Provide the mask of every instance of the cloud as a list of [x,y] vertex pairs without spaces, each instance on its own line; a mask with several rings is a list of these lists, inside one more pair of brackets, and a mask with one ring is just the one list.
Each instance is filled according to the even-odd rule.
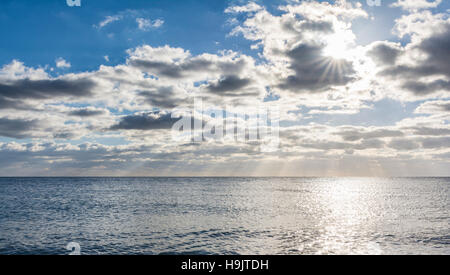
[[406,139],[394,139],[387,145],[391,148],[402,151],[406,151],[415,150],[420,148],[420,144],[415,141]]
[[360,5],[340,2],[333,5],[325,2],[304,1],[297,4],[278,7],[283,13],[276,15],[270,13],[265,9],[250,9],[246,6],[238,6],[228,9],[236,13],[247,13],[248,17],[244,22],[233,29],[230,35],[237,35],[241,34],[247,39],[256,42],[254,48],[262,48],[262,55],[271,67],[272,74],[277,76],[276,92],[280,94],[290,93],[321,93],[350,84],[358,79],[357,73],[346,49],[354,44],[355,38],[349,24],[353,19],[360,17],[367,17],[367,13],[361,9]]
[[422,9],[435,8],[439,5],[441,4],[442,0],[398,0],[398,1],[390,5],[393,7],[399,7],[405,10],[412,11],[416,11]]
[[46,99],[54,97],[66,97],[70,96],[75,97],[79,97],[88,96],[92,94],[91,90],[95,87],[95,83],[91,80],[87,79],[61,79],[32,80],[28,79],[17,80],[7,83],[0,83],[0,98],[13,99]]
[[[332,22],[326,21],[315,21],[305,20],[298,25],[300,30],[304,31],[321,33],[326,34],[330,34],[334,32],[334,27]],[[284,27],[287,29],[295,30],[296,29],[292,29],[292,25],[286,24]]]
[[70,62],[68,62],[62,58],[61,57],[59,58],[55,61],[57,69],[58,68],[64,68],[62,69],[70,68],[71,66]]
[[104,20],[103,20],[96,25],[94,25],[96,28],[101,29],[114,22],[119,21],[123,19],[123,15],[119,14],[118,15],[108,16],[105,17]]
[[127,23],[133,22],[137,23],[139,29],[143,31],[147,31],[153,29],[160,28],[164,24],[164,20],[160,19],[151,20],[147,18],[148,12],[145,10],[136,10],[128,9],[118,12],[117,14],[113,15],[106,16],[103,20],[96,25],[93,26],[100,30],[113,23],[119,21],[123,20]]
[[131,115],[123,117],[118,124],[112,126],[109,130],[149,130],[168,129],[172,128],[173,124],[181,118],[172,118],[171,113],[154,112],[152,113],[146,113],[135,115]]
[[24,103],[20,102],[10,99],[2,97],[0,97],[0,109],[31,109]]
[[154,48],[147,45],[139,47],[132,51],[128,51],[130,56],[127,62],[130,66],[161,78],[176,79],[188,79],[201,81],[210,78],[215,78],[222,75],[228,75],[241,73],[248,67],[253,66],[253,60],[249,57],[242,55],[240,56],[232,52],[226,53],[223,55],[215,55],[205,54],[196,56],[192,56],[189,52],[179,48],[172,48],[167,46]]
[[105,111],[100,109],[90,108],[82,108],[74,110],[68,112],[68,115],[72,116],[85,117],[90,117],[97,116],[105,114]]
[[370,46],[367,54],[376,62],[380,65],[391,65],[395,64],[397,60],[402,53],[402,50],[399,44],[386,41],[377,41],[379,42],[375,42]]
[[352,143],[340,142],[325,140],[310,141],[306,143],[300,145],[305,148],[310,148],[322,150],[326,151],[333,150],[358,150],[375,149],[379,149],[384,147],[385,143],[383,141],[376,139],[371,140],[365,140],[359,143]]
[[416,95],[426,95],[435,93],[439,91],[450,91],[450,81],[441,80],[437,80],[428,83],[416,81],[408,81],[406,82],[401,86],[405,89],[410,91]]
[[344,60],[334,60],[333,58],[323,56],[323,46],[301,44],[286,53],[290,60],[290,64],[289,67],[294,73],[290,75],[279,85],[281,89],[287,89],[296,92],[306,91],[311,92],[317,91],[318,92],[324,91],[336,86],[343,86],[355,80],[354,74],[356,73],[351,62]]
[[[437,16],[431,17],[429,13],[422,13],[420,20],[426,19],[431,20],[428,24],[434,24],[434,29],[425,31],[424,33],[408,33],[413,35],[412,42],[406,45],[403,49],[394,44],[378,43],[369,50],[369,55],[379,61],[383,62],[385,66],[378,72],[378,76],[391,81],[393,86],[421,98],[441,96],[450,91],[450,22]],[[411,21],[407,17],[403,17],[397,24],[402,21],[404,25],[404,29],[411,29],[408,24],[417,24],[417,21]],[[414,30],[420,29],[420,26],[415,26]],[[385,62],[390,59],[396,62]]]
[[138,28],[143,31],[148,31],[148,30],[161,27],[164,23],[164,21],[160,19],[157,19],[153,21],[149,19],[141,18],[136,18],[136,22],[138,23]]
[[165,87],[160,87],[156,89],[140,91],[139,90],[138,94],[144,101],[155,107],[168,108],[174,108],[184,100],[184,98],[177,98],[177,94],[181,94],[176,92],[174,86],[167,86]]
[[429,149],[433,149],[450,148],[450,137],[441,137],[437,138],[430,138],[424,139],[421,141],[423,149],[424,148]]
[[255,12],[260,11],[264,9],[263,7],[259,5],[254,2],[251,2],[244,6],[234,6],[228,7],[225,11],[225,13],[241,13],[246,12],[244,13]]
[[207,88],[209,92],[218,93],[223,93],[232,92],[241,89],[245,87],[251,83],[251,79],[245,78],[239,78],[238,76],[234,75],[230,75],[222,78],[215,82],[209,84]]
[[427,101],[420,105],[415,111],[415,113],[422,114],[446,114],[450,113],[450,101]]
[[32,130],[37,126],[37,121],[35,120],[13,119],[5,118],[0,118],[0,136],[4,136],[5,137],[21,139],[27,137],[27,133]]
[[440,128],[422,127],[414,127],[413,129],[412,127],[413,133],[414,135],[423,136],[445,136],[450,135],[450,128]]
[[342,138],[346,141],[357,141],[363,139],[385,138],[388,137],[400,137],[404,135],[404,133],[398,130],[376,129],[378,130],[369,131],[347,130],[341,132],[335,133],[338,135],[342,136]]

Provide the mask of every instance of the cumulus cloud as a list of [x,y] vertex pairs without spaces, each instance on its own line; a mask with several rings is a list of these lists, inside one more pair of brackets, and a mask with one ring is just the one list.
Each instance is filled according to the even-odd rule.
[[0,118],[0,136],[19,139],[24,138],[28,136],[27,134],[37,126],[37,121],[35,120],[18,119],[14,118],[10,119],[11,118]]
[[55,62],[56,63],[56,67],[65,69],[66,68],[70,68],[71,66],[70,62],[68,62],[62,58],[58,58]]
[[392,87],[396,87],[400,91],[405,91],[417,98],[423,98],[442,97],[450,91],[450,62],[449,58],[450,54],[450,21],[440,14],[434,15],[427,11],[404,16],[397,20],[396,29],[400,37],[407,34],[411,36],[411,42],[402,48],[397,44],[386,42],[377,42],[369,47],[368,54],[380,65],[378,74],[382,79],[388,83],[392,83]]
[[151,113],[146,113],[134,115],[124,116],[126,117],[121,118],[120,122],[110,128],[110,130],[147,130],[168,129],[172,128],[173,124],[178,121],[180,117],[176,118],[172,118],[171,113],[155,112]]
[[374,59],[374,61],[378,63],[380,65],[391,65],[395,64],[397,60],[402,53],[402,49],[400,45],[398,43],[394,43],[386,41],[379,41],[373,43],[368,51],[368,56],[369,56]]
[[80,97],[92,95],[92,90],[95,86],[95,82],[89,79],[76,79],[60,78],[58,79],[48,79],[38,80],[22,79],[4,83],[0,83],[0,97],[8,99],[46,99],[54,97]]
[[346,85],[356,78],[353,76],[355,73],[351,62],[344,60],[335,60],[331,57],[323,57],[323,47],[314,45],[301,44],[286,52],[286,56],[289,58],[290,62],[289,68],[294,72],[279,84],[280,88],[295,91],[301,91],[318,92],[325,91],[333,87]]
[[419,106],[415,111],[415,113],[422,114],[440,114],[444,113],[449,114],[450,112],[450,101],[427,101]]
[[249,84],[251,83],[251,79],[247,78],[239,78],[238,76],[234,75],[230,75],[222,78],[217,81],[209,84],[207,88],[209,92],[225,94],[228,92],[232,92],[241,89],[245,87]]
[[149,103],[152,106],[170,109],[177,107],[180,103],[184,101],[184,98],[177,98],[182,92],[176,92],[176,88],[172,86],[164,86],[153,89],[138,91],[139,97],[145,102]]
[[172,48],[168,46],[155,48],[146,45],[129,52],[130,56],[127,63],[131,66],[160,77],[165,77],[175,79],[191,77],[201,80],[209,75],[238,73],[242,71],[247,64],[251,62],[250,58],[243,56],[237,56],[234,52],[221,56],[205,54],[197,56],[191,56],[190,52],[184,50],[180,48]]
[[403,9],[411,11],[423,9],[434,8],[441,4],[442,0],[398,0],[398,1],[390,5],[393,7],[399,7]]
[[251,12],[255,12],[263,10],[263,7],[259,5],[254,2],[251,2],[244,6],[233,6],[229,7],[224,11],[227,13],[238,13],[247,12],[245,13]]
[[230,8],[229,12],[249,13],[244,23],[234,28],[231,34],[235,35],[242,34],[245,38],[256,42],[255,46],[263,48],[263,56],[272,66],[273,73],[278,75],[278,92],[289,91],[296,93],[302,93],[306,92],[313,93],[329,91],[334,88],[347,85],[357,79],[355,68],[346,51],[354,42],[354,36],[350,28],[352,20],[359,17],[367,17],[367,13],[361,9],[361,5],[353,5],[344,1],[333,5],[325,2],[321,3],[307,1],[298,4],[279,7],[284,13],[280,15],[273,15],[263,8],[251,9],[247,6],[238,6]]

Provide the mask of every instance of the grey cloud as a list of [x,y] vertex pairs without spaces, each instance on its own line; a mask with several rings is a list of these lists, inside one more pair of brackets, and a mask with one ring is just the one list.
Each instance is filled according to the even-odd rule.
[[404,135],[401,131],[391,130],[379,129],[381,130],[377,130],[368,132],[361,132],[354,130],[345,131],[336,133],[338,135],[342,136],[343,139],[347,141],[357,141],[363,139],[383,138],[388,137],[400,137]]
[[324,21],[305,21],[300,24],[300,27],[302,31],[309,31],[327,33],[331,33],[334,31],[333,24],[332,22]]
[[155,107],[168,108],[173,108],[177,106],[181,101],[180,99],[175,98],[175,93],[172,87],[168,86],[170,87],[163,87],[156,89],[149,90],[143,91],[139,91],[138,94],[140,96],[144,99],[144,101]]
[[151,71],[155,73],[159,76],[165,76],[171,78],[181,78],[182,76],[183,70],[181,66],[169,63],[155,61],[141,60],[138,59],[134,59],[130,61],[130,65],[138,68],[145,71]]
[[54,80],[37,80],[21,79],[8,84],[0,83],[0,96],[5,98],[16,99],[45,99],[57,96],[87,96],[91,94],[91,90],[96,84],[92,81],[87,79],[69,80],[58,79]]
[[440,74],[441,72],[438,68],[431,65],[424,65],[416,67],[411,66],[399,65],[400,66],[390,67],[380,72],[379,75],[383,76],[387,76],[395,78],[397,77],[416,78],[435,75]]
[[450,148],[450,137],[431,137],[429,138],[423,138],[414,140],[406,139],[394,139],[389,143],[389,147],[398,150],[402,150],[406,151],[409,150],[413,150],[421,148],[428,149],[433,149]]
[[207,88],[208,92],[219,93],[224,93],[241,89],[245,87],[251,83],[251,80],[247,78],[240,78],[234,75],[229,75],[219,80],[215,83],[210,84]]
[[450,102],[448,101],[427,101],[419,106],[416,110],[415,113],[423,114],[427,114],[440,113],[450,112]]
[[413,130],[414,135],[429,136],[439,136],[450,135],[450,128],[439,128],[421,127],[414,127]]
[[119,123],[110,127],[110,130],[145,130],[166,129],[170,129],[174,123],[178,121],[181,118],[172,118],[170,113],[163,113],[153,112],[155,113],[150,113],[126,116],[121,119]]
[[106,112],[103,110],[99,110],[95,109],[83,108],[85,109],[80,109],[72,111],[71,110],[68,114],[71,116],[87,117],[98,116],[103,114]]
[[400,50],[396,48],[392,45],[388,43],[384,42],[379,42],[374,44],[372,48],[368,51],[368,55],[376,62],[380,64],[386,64],[393,65],[401,54],[401,50]]
[[436,70],[450,78],[450,24],[447,24],[445,31],[437,34],[429,38],[424,40],[419,46],[421,50],[428,54],[428,57],[424,64],[433,64]]
[[53,134],[53,138],[58,139],[72,139],[76,137],[77,137],[76,133],[70,132],[62,132],[58,133],[55,133]]
[[186,77],[192,74],[202,72],[206,72],[214,70],[225,73],[230,73],[232,72],[237,73],[241,72],[245,65],[245,60],[240,60],[236,62],[221,61],[215,62],[199,57],[196,57],[179,63],[173,62],[152,61],[134,58],[129,61],[129,65],[136,67],[144,71],[151,72],[158,76],[163,76],[176,79]]
[[6,118],[0,118],[0,136],[19,139],[24,138],[28,136],[28,132],[33,129],[37,126],[37,120],[12,119]]
[[446,103],[437,104],[435,105],[443,111],[445,111],[450,112],[450,102]]
[[91,95],[91,90],[95,87],[95,83],[88,79],[66,80],[61,79],[51,80],[38,80],[23,79],[5,83],[0,83],[0,109],[24,109],[31,108],[22,100],[33,99],[49,99],[55,97],[62,97],[67,96],[82,97]]
[[0,109],[27,109],[27,106],[23,103],[9,99],[0,97]]
[[289,76],[278,86],[283,89],[288,89],[294,91],[308,91],[313,92],[322,91],[334,86],[343,86],[354,80],[354,77],[352,76],[355,72],[350,61],[342,60],[336,60],[330,57],[325,57],[322,55],[323,47],[319,46],[305,44],[301,44],[287,53],[287,55],[291,61],[289,68],[293,70],[294,74]]
[[430,138],[424,139],[421,141],[422,145],[423,148],[430,149],[431,149],[450,148],[450,137],[442,137],[438,138]]
[[441,90],[450,91],[450,81],[441,80],[437,80],[430,83],[426,83],[418,81],[408,81],[403,84],[402,87],[412,92],[416,95],[424,95],[431,94],[437,91]]
[[391,148],[398,150],[405,151],[414,150],[420,148],[420,144],[412,140],[404,139],[394,139],[387,145]]
[[327,141],[309,142],[301,144],[302,147],[323,150],[355,150],[376,149],[383,148],[385,144],[383,141],[376,139],[369,140],[365,140],[359,143],[336,142],[332,141]]
[[[447,80],[450,76],[450,24],[448,24],[443,32],[436,33],[430,37],[425,39],[418,44],[415,48],[421,50],[426,55],[426,59],[414,66],[408,65],[391,66],[387,68],[379,73],[382,76],[387,76],[393,78],[403,78],[404,82],[402,86],[406,89],[417,95],[425,95],[430,94],[437,90],[441,90],[450,91],[450,81]],[[436,80],[430,83],[426,83],[417,79],[430,76],[445,76],[447,79]]]

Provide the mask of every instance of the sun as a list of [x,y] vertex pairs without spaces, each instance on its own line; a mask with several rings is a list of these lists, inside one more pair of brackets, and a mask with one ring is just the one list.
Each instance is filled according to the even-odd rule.
[[334,59],[347,59],[347,60],[351,58],[352,52],[350,47],[353,41],[348,32],[342,31],[344,32],[338,32],[331,35],[327,37],[324,41],[325,46],[323,50],[323,55],[326,57],[330,57]]
[[336,40],[337,41],[333,41],[326,46],[323,50],[323,55],[327,57],[331,57],[334,59],[347,59],[351,56],[350,55],[347,45],[343,42],[342,41]]

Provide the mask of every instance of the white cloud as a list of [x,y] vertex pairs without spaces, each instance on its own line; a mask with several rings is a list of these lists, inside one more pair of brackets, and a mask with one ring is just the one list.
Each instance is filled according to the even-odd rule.
[[442,0],[399,0],[390,6],[395,7],[399,7],[405,10],[412,11],[416,11],[422,9],[434,8],[441,4]]
[[164,23],[164,21],[160,19],[157,19],[153,21],[149,19],[141,18],[137,18],[136,21],[138,24],[138,28],[141,30],[145,31],[149,30],[153,28],[157,28],[161,27]]
[[244,13],[255,12],[260,11],[264,9],[263,7],[259,5],[254,2],[251,2],[244,6],[234,6],[228,7],[225,11],[225,13]]
[[105,19],[98,23],[100,24],[94,26],[97,27],[95,28],[101,29],[114,22],[119,21],[123,19],[123,15],[114,15],[112,16],[106,16]]
[[57,68],[61,68],[63,69],[70,68],[71,66],[70,62],[68,62],[62,58],[61,57],[59,58],[55,61],[56,65]]

